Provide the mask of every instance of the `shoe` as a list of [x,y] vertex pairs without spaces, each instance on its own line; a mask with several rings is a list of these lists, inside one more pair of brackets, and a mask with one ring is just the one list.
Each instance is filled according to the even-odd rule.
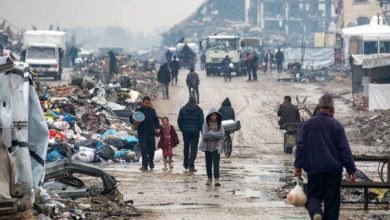
[[316,213],[313,217],[313,220],[322,220],[322,215],[317,213],[317,215]]
[[166,171],[169,169],[165,167],[161,170]]
[[215,179],[215,186],[217,187],[221,186],[220,181],[219,183],[219,179]]
[[196,172],[198,171],[194,168],[190,168],[189,171],[190,172]]
[[208,179],[206,183],[206,185],[210,186],[212,183],[212,179]]
[[154,167],[154,163],[153,162],[149,163],[150,170],[151,169],[155,168]]
[[143,166],[139,169],[142,171],[147,171],[148,169],[148,167],[144,166]]
[[169,168],[172,169],[174,168],[173,165],[170,165]]

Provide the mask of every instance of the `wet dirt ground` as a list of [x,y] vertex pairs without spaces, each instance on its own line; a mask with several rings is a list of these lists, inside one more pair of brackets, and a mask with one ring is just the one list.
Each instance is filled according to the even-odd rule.
[[[306,97],[309,109],[314,109],[317,100],[324,92],[343,93],[348,93],[351,86],[347,83],[300,83],[276,82],[277,77],[282,76],[286,78],[286,74],[260,75],[258,82],[246,82],[246,77],[233,78],[232,82],[226,82],[220,77],[206,77],[204,71],[198,71],[201,80],[200,91],[200,105],[206,114],[211,107],[218,107],[225,98],[229,97],[236,111],[237,119],[241,121],[242,129],[234,134],[232,157],[221,159],[221,187],[205,186],[206,178],[204,157],[202,152],[198,152],[198,157],[195,165],[198,170],[195,174],[187,173],[182,166],[182,142],[175,150],[175,156],[174,169],[170,171],[163,171],[163,162],[157,162],[154,171],[140,172],[138,163],[129,164],[101,165],[102,168],[117,178],[119,191],[123,194],[125,200],[133,200],[135,206],[144,214],[134,219],[265,219],[269,220],[278,219],[309,219],[305,209],[292,207],[284,200],[277,197],[274,190],[292,179],[292,167],[294,156],[283,153],[283,131],[279,130],[277,123],[276,111],[284,96],[291,95],[295,104],[295,95]],[[170,100],[162,100],[161,96],[153,103],[159,116],[168,116],[175,127],[179,109],[187,102],[189,95],[185,83],[186,71],[180,71],[178,86],[170,87]],[[342,205],[340,219],[390,219],[386,206],[373,207],[369,212],[364,211],[362,205]],[[348,98],[336,99],[336,118],[348,125],[345,130],[354,130],[352,121],[357,115],[364,114],[352,110]],[[352,145],[352,150],[365,153],[371,149],[364,146],[356,146]]]
[[[333,89],[348,91],[348,85],[336,85],[283,83],[276,82],[277,74],[265,76],[261,75],[258,82],[246,82],[246,77],[233,78],[232,82],[225,82],[219,77],[206,77],[204,72],[199,71],[201,83],[200,88],[200,105],[206,113],[212,107],[218,107],[225,98],[229,97],[236,111],[237,117],[241,122],[242,130],[234,134],[234,144],[232,156],[221,160],[221,174],[222,186],[218,188],[213,186],[209,187],[205,185],[206,179],[203,153],[199,151],[196,163],[197,172],[193,174],[184,171],[182,164],[182,144],[175,148],[175,168],[171,171],[162,171],[163,163],[157,163],[153,171],[143,172],[139,171],[139,164],[121,165],[116,165],[104,168],[119,180],[119,190],[123,193],[125,198],[134,200],[136,206],[144,215],[138,219],[291,219],[309,219],[306,210],[302,208],[294,208],[285,201],[276,197],[274,190],[292,179],[292,167],[294,156],[283,154],[282,143],[283,132],[278,129],[276,111],[284,96],[289,95],[307,96],[308,107],[312,109],[324,90]],[[181,107],[187,102],[189,94],[185,82],[186,72],[181,71],[178,85],[170,88],[170,100],[159,99],[153,102],[159,116],[168,116],[172,124],[176,126],[177,115]],[[387,212],[381,210],[366,212],[362,210],[362,205],[342,206],[341,219],[374,219],[375,214],[382,215]],[[350,120],[354,115],[353,111],[345,100],[337,100],[336,105],[338,110],[336,117],[344,121]]]

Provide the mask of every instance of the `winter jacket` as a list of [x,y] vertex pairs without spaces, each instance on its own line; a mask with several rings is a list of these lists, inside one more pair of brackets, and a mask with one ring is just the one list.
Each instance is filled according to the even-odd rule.
[[188,87],[197,88],[199,86],[200,82],[198,74],[194,72],[192,72],[187,75],[186,83]]
[[[171,136],[173,147],[176,147],[179,143],[179,139],[177,133],[175,129],[172,125],[168,125],[171,127]],[[159,135],[157,136],[161,138],[160,139],[158,143],[158,148],[164,148],[164,141],[165,139],[164,135],[162,131],[163,131],[163,127],[161,125],[160,129],[161,131]]]
[[299,123],[300,121],[300,117],[299,112],[297,107],[290,102],[286,102],[281,105],[280,106],[278,111],[276,115],[280,117],[280,119],[278,122],[280,129],[284,129],[286,123]]
[[[211,140],[218,140],[217,147],[218,153],[222,153],[223,151],[223,146],[225,133],[224,128],[222,125],[222,119],[221,115],[216,109],[212,108],[207,116],[203,125],[202,134],[202,138],[199,146],[199,150],[206,152],[207,150],[207,146],[206,141]],[[216,113],[218,116],[218,124],[219,130],[216,132],[210,130],[209,124],[210,118],[213,113]]]
[[224,58],[221,64],[222,68],[222,70],[225,74],[226,73],[230,72],[231,68],[230,67],[230,63],[232,63],[231,59],[227,57],[228,58]]
[[302,168],[309,174],[313,174],[319,172],[330,172],[341,173],[344,166],[349,174],[355,173],[356,169],[350,147],[343,126],[327,112],[319,112],[317,116],[313,117],[303,125],[298,141],[294,166],[297,168]]
[[[264,61],[267,65],[269,61],[270,62],[272,63],[274,61],[274,57],[273,53],[268,54],[267,52],[264,57]],[[270,61],[269,59],[270,57]]]
[[167,64],[164,64],[164,65],[160,67],[160,69],[158,73],[158,82],[163,83],[170,83],[171,79],[171,76],[170,71]]
[[281,64],[284,60],[284,56],[283,52],[279,51],[275,54],[275,59],[277,63]]
[[172,73],[176,73],[177,74],[179,72],[180,66],[179,62],[177,60],[173,60],[169,63],[169,67],[170,67]]
[[[136,109],[136,111],[142,112],[145,116],[145,120],[141,123],[139,125],[137,130],[138,134],[138,136],[143,137],[150,136],[154,136],[155,134],[155,130],[159,128],[160,128],[160,124],[155,109],[150,107],[151,108],[148,108],[141,107]],[[134,121],[132,116],[130,116],[130,123],[134,125]]]
[[201,132],[204,121],[204,116],[203,111],[197,104],[193,103],[188,103],[183,107],[181,108],[178,117],[177,123],[179,127],[179,128],[183,133],[186,132]]
[[222,103],[222,105],[219,111],[222,117],[222,120],[235,120],[235,114],[234,110],[231,106],[231,103],[229,98],[226,98]]

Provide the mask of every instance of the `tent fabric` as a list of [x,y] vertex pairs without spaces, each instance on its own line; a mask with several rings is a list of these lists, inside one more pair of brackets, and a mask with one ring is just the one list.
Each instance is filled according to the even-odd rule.
[[349,38],[353,36],[360,36],[362,37],[364,41],[373,41],[390,40],[390,26],[386,25],[378,25],[366,24],[368,25],[364,25],[353,27],[341,29],[344,36]]
[[[303,68],[306,68],[307,66],[311,66],[315,69],[319,69],[323,67],[327,67],[333,64],[334,62],[334,48],[305,48],[304,51],[304,61],[302,65]],[[286,67],[288,63],[297,61],[300,62],[302,58],[302,49],[300,48],[285,48],[283,51],[285,60],[284,64]]]
[[369,84],[369,109],[370,111],[375,110],[383,110],[390,109],[390,84]]
[[370,69],[378,67],[390,66],[390,54],[388,53],[384,53],[380,54],[375,54],[367,55],[363,54],[357,55],[352,55],[352,62],[353,64],[358,66],[362,66],[363,69]]

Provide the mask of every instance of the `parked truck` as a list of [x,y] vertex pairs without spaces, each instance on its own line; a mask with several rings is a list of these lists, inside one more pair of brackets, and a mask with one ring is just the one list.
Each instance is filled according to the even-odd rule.
[[59,31],[28,31],[23,34],[22,60],[28,64],[32,72],[36,74],[34,75],[42,79],[47,79],[60,80],[62,75],[63,70],[62,65],[62,59],[65,52],[65,41],[66,33]]
[[227,56],[230,58],[233,64],[232,72],[236,72],[237,76],[240,72],[240,49],[239,45],[240,39],[238,36],[221,36],[215,35],[217,36],[211,36],[207,37],[206,48],[206,62],[205,67],[207,76],[218,74],[222,73],[222,68],[221,64],[224,58]]

